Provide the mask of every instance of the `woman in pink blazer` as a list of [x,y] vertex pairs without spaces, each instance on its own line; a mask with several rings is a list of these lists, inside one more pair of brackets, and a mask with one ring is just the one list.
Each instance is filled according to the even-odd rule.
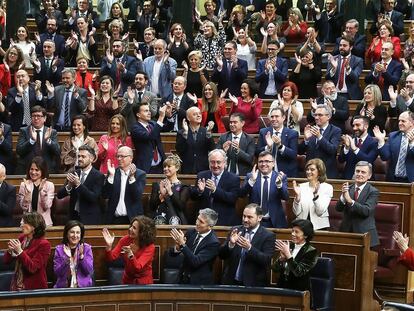
[[29,165],[26,177],[20,185],[18,197],[18,203],[24,213],[33,212],[38,212],[44,219],[46,226],[52,226],[53,224],[50,212],[54,197],[55,189],[54,184],[51,182],[46,180],[48,176],[47,164],[42,157],[34,157]]

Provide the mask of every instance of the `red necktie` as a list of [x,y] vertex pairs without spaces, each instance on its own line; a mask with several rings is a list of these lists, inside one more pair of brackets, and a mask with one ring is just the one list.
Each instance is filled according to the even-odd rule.
[[361,148],[362,144],[362,140],[360,137],[357,141],[356,147],[359,148]]
[[346,60],[344,56],[342,59],[342,60],[340,73],[338,85],[338,89],[339,91],[342,90],[342,89],[344,85],[345,66]]
[[354,197],[354,199],[356,202],[359,196],[359,194],[360,188],[358,187],[355,188]]
[[[153,158],[154,162],[158,162],[158,153],[156,145],[153,144]],[[146,128],[147,128],[148,132],[151,133],[152,129],[151,125],[149,123]]]
[[[385,72],[381,72],[379,77],[378,84],[379,87],[382,91],[384,88],[384,82],[383,73]],[[387,67],[387,63],[385,62],[384,61],[383,65],[386,71]]]

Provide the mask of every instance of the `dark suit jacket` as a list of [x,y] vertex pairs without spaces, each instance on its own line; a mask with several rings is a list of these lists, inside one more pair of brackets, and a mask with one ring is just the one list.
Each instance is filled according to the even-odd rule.
[[[393,10],[391,16],[392,27],[394,31],[394,35],[397,37],[404,32],[404,15],[400,12]],[[377,19],[376,17],[374,21],[372,24],[370,31],[371,34],[374,35],[378,32],[378,29],[376,23],[377,23]]]
[[139,121],[134,125],[131,132],[131,138],[133,142],[135,148],[138,152],[136,154],[136,159],[135,159],[137,168],[138,168],[148,173],[151,167],[151,163],[153,159],[154,148],[158,148],[157,149],[161,158],[161,164],[165,158],[165,154],[163,148],[160,135],[161,127],[157,122],[151,121],[150,122],[153,131],[149,132]]
[[[213,230],[205,237],[200,241],[194,253],[193,250],[193,245],[198,233],[195,229],[188,229],[185,235],[186,239],[186,243],[181,251],[184,256],[184,260],[180,272],[180,283],[196,285],[213,285],[214,283],[213,266],[219,251],[220,243],[214,231]],[[172,248],[169,254],[173,255],[177,255]]]
[[193,199],[199,201],[199,209],[211,208],[218,213],[218,220],[216,225],[221,226],[219,225],[229,226],[240,223],[240,220],[236,213],[235,207],[239,192],[240,182],[238,176],[225,170],[223,172],[218,184],[215,192],[213,193],[206,188],[202,193],[199,193],[197,185],[199,179],[203,179],[207,180],[212,178],[212,174],[210,170],[206,170],[198,173],[195,185],[191,190],[191,195]]
[[220,73],[218,70],[216,65],[212,76],[212,80],[218,85],[218,89],[219,93],[227,88],[228,88],[228,92],[235,96],[240,96],[240,87],[243,81],[247,78],[248,70],[247,62],[244,60],[238,58],[238,67],[236,68],[232,67],[230,77],[228,74],[227,66],[227,62],[225,58],[223,58],[223,67]]
[[[345,204],[338,200],[336,207],[336,210],[344,213],[340,228],[340,232],[363,233],[370,232],[371,241],[371,247],[378,245],[379,241],[375,223],[375,210],[378,200],[379,192],[375,187],[368,183],[367,183],[359,194],[358,198],[353,205]],[[355,184],[351,184],[349,191],[351,198],[354,198]]]
[[[342,133],[345,133],[345,122],[347,122],[349,117],[349,107],[347,99],[342,96],[338,95],[336,101],[332,101],[332,104],[335,109],[335,114],[334,111],[331,120],[330,118],[330,123],[334,125],[342,130]],[[312,111],[309,111],[307,117],[307,122],[311,124],[315,124],[315,120],[312,114]],[[325,104],[324,97],[322,96],[318,98],[317,97],[316,101],[318,105]]]
[[[239,176],[244,176],[251,171],[253,163],[255,151],[255,143],[253,138],[249,135],[243,132],[242,133],[239,139],[239,151],[240,152],[236,153],[235,149],[230,147],[227,152],[227,167],[230,167],[231,161],[235,161],[239,171]],[[222,135],[221,135],[217,144],[217,148],[223,149],[223,144],[227,141],[232,141],[232,132],[228,132]]]
[[42,94],[47,97],[47,91],[45,83],[47,79],[52,85],[57,86],[61,83],[61,73],[65,66],[65,63],[63,59],[59,59],[57,63],[57,68],[55,72],[53,72],[52,68],[47,68],[46,62],[44,57],[42,56],[38,58],[40,62],[41,66],[40,72],[38,73],[34,68],[33,73],[33,80],[40,80],[42,83]]
[[[135,176],[135,182],[129,184],[129,179],[128,177],[125,189],[125,194],[123,199],[125,203],[127,214],[130,220],[139,215],[143,215],[143,208],[141,200],[143,193],[145,185],[146,175],[144,171],[137,169]],[[103,189],[103,197],[109,199],[105,216],[105,224],[112,224],[116,209],[118,203],[120,198],[121,182],[121,175],[120,168],[117,168],[114,177],[113,184],[110,184],[106,179]]]
[[[283,153],[280,152],[280,147],[277,153],[276,160],[278,170],[283,172],[289,177],[297,177],[297,162],[296,162],[298,146],[298,132],[294,130],[288,128],[284,126],[281,135],[281,142],[285,149]],[[256,149],[256,155],[265,150],[267,145],[265,137],[268,132],[273,133],[273,127],[269,126],[271,127],[264,128],[260,130],[258,143]]]
[[[181,130],[182,128],[182,120],[186,118],[186,112],[190,107],[197,106],[197,104],[195,103],[184,93],[180,101],[180,105],[178,110],[177,113],[178,121],[177,126],[178,124],[178,129]],[[172,131],[174,131],[174,123],[175,123],[172,119],[171,121],[167,118],[165,118],[164,123],[163,131],[167,132]],[[171,95],[167,97],[162,99],[161,102],[160,107],[163,106],[168,102],[173,103],[175,96],[176,95],[172,94]]]
[[[89,30],[91,30],[93,26],[94,27],[97,29],[99,29],[99,17],[97,13],[98,12],[93,11],[90,4],[89,10],[87,12],[87,16],[88,20],[90,18],[92,22],[90,23],[89,24]],[[69,24],[69,19],[68,17],[67,28],[69,30],[78,31],[77,22],[77,18],[80,16],[79,11],[77,11],[75,19],[73,23],[74,24]]]
[[379,74],[377,78],[374,75],[374,70],[376,63],[373,64],[369,75],[365,77],[365,81],[368,85],[370,83],[374,84],[378,84],[379,78],[382,74],[384,83],[382,90],[382,100],[389,101],[390,99],[388,91],[389,86],[392,85],[396,88],[401,77],[402,73],[402,64],[398,61],[392,59],[386,69],[385,73]]
[[[350,63],[351,71],[349,75],[345,74],[345,82],[350,99],[356,100],[357,99],[362,99],[363,95],[359,83],[359,78],[362,72],[363,68],[363,59],[354,55],[350,55]],[[334,76],[330,75],[330,71],[332,67],[330,62],[328,63],[326,75],[326,80],[332,80],[337,86],[339,79],[342,63],[342,57],[339,55],[335,57],[339,63]]]
[[414,100],[413,100],[408,107],[405,102],[405,101],[400,95],[397,96],[396,107],[392,108],[390,105],[388,108],[388,115],[391,117],[398,117],[403,112],[408,110],[412,112],[414,112]]
[[[252,247],[246,254],[243,270],[243,286],[259,286],[261,287],[270,285],[269,275],[271,260],[274,253],[274,246],[275,238],[274,234],[270,232],[262,226],[259,226],[251,242]],[[242,248],[236,244],[233,248],[229,248],[229,235],[224,243],[220,248],[219,255],[225,262],[224,270],[222,280],[222,284],[231,285],[235,284],[235,276],[240,261],[240,257]],[[237,229],[244,235],[246,229],[242,226],[238,226]]]
[[181,173],[186,174],[195,174],[201,171],[209,169],[208,157],[208,153],[215,148],[215,144],[213,136],[207,137],[207,131],[205,127],[200,127],[197,133],[197,139],[195,142],[190,128],[186,139],[183,135],[183,130],[179,130],[177,133],[176,142],[176,150],[182,161]]
[[12,131],[10,125],[3,123],[0,122],[0,126],[3,125],[4,129],[3,136],[3,140],[0,144],[0,163],[4,165],[6,168],[6,172],[10,175],[14,173],[14,167],[12,167],[13,154],[12,143]]
[[[273,72],[274,76],[274,80],[275,88],[278,93],[283,83],[287,82],[288,72],[288,63],[285,58],[277,57],[276,62],[276,66],[277,70]],[[256,74],[255,78],[256,82],[260,83],[259,90],[259,97],[262,97],[264,95],[269,83],[269,74],[265,72],[265,67],[267,59],[262,59],[257,62]]]
[[[20,129],[19,135],[16,148],[16,153],[18,157],[17,162],[16,174],[25,174],[28,165],[35,155],[34,152],[34,146],[36,145],[30,143],[30,129],[31,125]],[[59,166],[60,160],[60,146],[57,138],[57,134],[56,130],[52,130],[50,138],[50,143],[44,140],[44,134],[43,136],[43,140],[41,143],[42,147],[41,151],[41,155],[48,165],[49,173],[58,173]],[[48,127],[44,127],[44,132],[43,134],[47,131]]]
[[[53,40],[55,44],[55,55],[60,57],[64,57],[66,53],[65,44],[65,39],[62,34],[55,33],[53,37]],[[53,36],[46,32],[40,34],[40,43],[36,45],[36,54],[42,56],[43,56],[43,44],[46,39],[51,39],[52,37]]]
[[[35,15],[35,19],[37,27],[37,31],[40,33],[46,32],[47,28],[47,21],[49,17],[48,17],[46,9],[42,9]],[[60,7],[59,10],[55,10],[53,14],[57,21],[57,27],[58,29],[62,29],[64,24],[64,18],[63,14],[60,10]]]
[[341,29],[343,22],[344,18],[343,14],[337,11],[330,17],[325,9],[321,14],[320,19],[315,19],[315,28],[318,32],[318,41],[329,43],[335,43],[336,38],[341,35]]
[[[282,186],[280,189],[276,187],[276,179],[278,172],[273,171],[270,181],[269,200],[268,202],[269,214],[272,225],[275,228],[287,228],[287,224],[286,217],[281,201],[289,199],[288,187],[287,182],[287,177],[283,178]],[[252,203],[261,204],[261,180],[263,174],[259,173],[256,181],[252,188],[248,181],[251,176],[250,172],[246,177],[245,181],[243,185],[240,190],[240,196],[244,196],[249,194],[249,202]]]
[[[366,36],[361,34],[357,33],[354,38],[354,44],[351,51],[351,54],[360,58],[363,59],[365,58],[366,42]],[[342,37],[341,36],[336,39],[334,51],[331,53],[334,55],[338,55],[339,53],[339,44]]]
[[[23,98],[21,98],[20,103],[16,102],[17,91],[16,87],[8,89],[7,100],[7,109],[10,114],[10,119],[9,117],[11,127],[13,132],[17,132],[22,126],[24,111]],[[45,106],[43,101],[38,101],[36,97],[35,90],[33,86],[29,85],[29,104],[30,108],[36,105]]]
[[373,165],[378,155],[378,144],[377,140],[372,137],[369,134],[364,141],[357,154],[356,154],[350,149],[346,155],[344,152],[344,147],[341,148],[340,154],[338,157],[338,161],[342,163],[346,162],[342,177],[345,179],[352,179],[354,174],[356,164],[360,161],[367,161]]
[[0,187],[0,227],[12,227],[17,225],[13,218],[13,211],[16,206],[16,190],[14,185],[9,184],[4,180]]
[[[379,148],[379,153],[382,160],[389,161],[389,167],[387,173],[387,181],[395,181],[395,170],[398,160],[400,149],[402,136],[402,132],[396,131],[389,134],[388,140],[383,147]],[[406,160],[405,162],[407,175],[409,182],[414,182],[414,148],[410,149],[408,145]]]
[[[102,217],[100,199],[105,177],[101,172],[92,167],[83,184],[80,184],[77,188],[73,188],[69,194],[65,187],[63,187],[58,191],[57,196],[60,200],[70,194],[70,219],[76,219],[76,215],[75,206],[78,199],[79,199],[79,216],[82,223],[86,225],[95,225],[102,224]],[[80,176],[80,169],[75,172]]]
[[338,177],[337,165],[336,158],[338,147],[341,140],[341,130],[337,127],[330,124],[323,133],[321,140],[317,140],[317,137],[312,137],[307,144],[304,140],[299,146],[299,154],[306,154],[306,161],[311,160],[309,159],[319,158],[325,163],[327,175],[328,178],[334,178]]
[[[308,241],[302,247],[297,254],[295,258],[291,257],[288,261],[281,261],[277,260],[272,267],[273,272],[280,272],[277,287],[290,289],[303,291],[310,290],[310,272],[316,264],[317,260],[317,251]],[[290,248],[291,252],[293,251],[295,244],[290,241]],[[287,266],[285,265],[287,262]]]

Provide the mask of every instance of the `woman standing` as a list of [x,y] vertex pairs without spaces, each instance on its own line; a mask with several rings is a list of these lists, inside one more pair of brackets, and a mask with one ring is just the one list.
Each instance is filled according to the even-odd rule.
[[186,92],[197,95],[197,99],[202,97],[202,90],[204,86],[205,86],[209,79],[208,73],[204,66],[200,68],[201,61],[202,57],[202,52],[195,50],[190,52],[188,56],[189,67],[186,62],[183,62],[184,70],[183,76],[187,79],[187,83]]
[[37,212],[44,218],[46,226],[52,226],[53,224],[51,217],[51,205],[52,207],[55,192],[55,188],[53,183],[45,179],[49,178],[47,164],[42,157],[34,157],[28,167],[26,177],[20,185],[18,196],[18,203],[24,213]]
[[120,239],[114,250],[112,247],[114,241],[114,237],[107,228],[104,228],[102,232],[106,245],[106,257],[107,261],[113,261],[122,255],[125,265],[125,269],[123,274],[122,283],[125,284],[137,284],[142,285],[149,284],[153,284],[152,262],[155,254],[155,247],[154,243],[156,235],[156,228],[153,220],[145,216],[138,216],[132,219],[129,227],[128,234]]
[[169,37],[169,42],[167,48],[170,53],[170,57],[176,60],[179,68],[183,67],[182,63],[187,59],[187,56],[190,50],[190,47],[186,40],[186,35],[182,25],[178,23],[174,23],[170,28]]
[[394,32],[391,24],[388,20],[384,20],[384,21],[380,23],[378,33],[380,34],[374,38],[373,38],[372,42],[370,46],[366,52],[366,59],[368,64],[372,64],[381,60],[381,52],[383,43],[388,42],[392,42],[394,49],[393,59],[399,60],[401,55],[401,45],[399,37],[393,36]]
[[212,121],[214,122],[214,126],[212,129],[212,133],[225,133],[226,131],[224,124],[221,118],[227,115],[226,103],[224,98],[228,90],[223,91],[219,98],[216,84],[212,82],[207,82],[203,89],[203,94],[202,98],[198,99],[197,103],[199,108],[202,113],[202,126],[206,127],[209,122]]
[[301,43],[305,41],[305,36],[308,28],[307,24],[304,20],[302,14],[298,8],[290,8],[289,11],[288,21],[283,24],[281,30],[282,33],[286,39],[288,43]]
[[295,54],[297,64],[294,70],[290,75],[290,80],[299,86],[299,98],[314,98],[318,97],[317,85],[321,79],[321,71],[320,67],[313,63],[314,57],[314,53],[307,49],[300,52],[300,56]]
[[305,166],[306,177],[308,181],[298,185],[294,179],[293,184],[293,188],[295,195],[293,205],[293,211],[297,218],[298,219],[309,219],[312,223],[315,230],[328,229],[330,228],[328,209],[333,193],[333,188],[331,184],[326,183],[326,168],[322,160],[316,158],[308,161]]
[[32,62],[31,64],[32,58],[33,57],[37,56],[36,55],[35,51],[36,47],[34,43],[30,41],[29,37],[29,33],[27,27],[25,26],[20,26],[17,30],[16,37],[16,41],[11,40],[11,46],[16,46],[21,49],[21,50],[23,54],[25,67],[27,69],[32,69],[33,67]]
[[257,48],[256,44],[251,38],[248,34],[247,26],[246,29],[242,28],[238,30],[239,31],[235,33],[235,37],[234,40],[239,43],[237,43],[237,57],[246,61],[247,61],[248,66],[248,70],[255,70],[256,68],[256,52]]
[[22,234],[16,239],[12,239],[8,241],[8,248],[4,255],[4,262],[7,264],[16,259],[15,271],[11,283],[11,290],[15,291],[37,289],[44,289],[48,288],[46,270],[48,259],[51,252],[51,246],[48,240],[44,238],[46,226],[44,219],[41,215],[35,212],[24,214],[21,223]]
[[[10,80],[10,87],[15,87],[15,73],[20,69],[24,68],[24,58],[22,50],[16,46],[12,46],[5,52],[3,60],[3,64],[0,68],[4,71],[4,83],[2,86],[2,94],[6,88]],[[5,92],[7,96],[8,88]]]
[[123,24],[123,28],[122,35],[128,32],[129,30],[129,24],[128,20],[124,15],[123,8],[122,8],[120,3],[118,2],[113,2],[111,7],[110,10],[109,16],[106,18],[105,23],[105,32],[106,30],[110,36],[111,34],[109,29],[109,25],[113,20],[117,19],[120,20]]
[[76,220],[70,220],[64,227],[62,243],[56,246],[54,257],[54,273],[56,277],[56,281],[55,288],[63,288],[67,287],[72,288],[79,288],[92,286],[93,268],[93,255],[91,245],[84,243],[84,239],[85,229],[83,224]]

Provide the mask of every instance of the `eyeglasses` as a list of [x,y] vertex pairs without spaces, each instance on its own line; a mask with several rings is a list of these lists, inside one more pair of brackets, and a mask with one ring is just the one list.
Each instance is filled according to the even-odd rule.
[[115,156],[118,158],[119,158],[123,159],[131,156],[129,155],[119,155],[119,154]]
[[15,52],[9,52],[9,55],[15,56],[19,55]]
[[268,160],[260,160],[259,159],[258,164],[269,164],[273,162],[274,161]]
[[35,114],[37,115],[32,115],[31,118],[34,119],[42,118],[45,116],[41,115]]

